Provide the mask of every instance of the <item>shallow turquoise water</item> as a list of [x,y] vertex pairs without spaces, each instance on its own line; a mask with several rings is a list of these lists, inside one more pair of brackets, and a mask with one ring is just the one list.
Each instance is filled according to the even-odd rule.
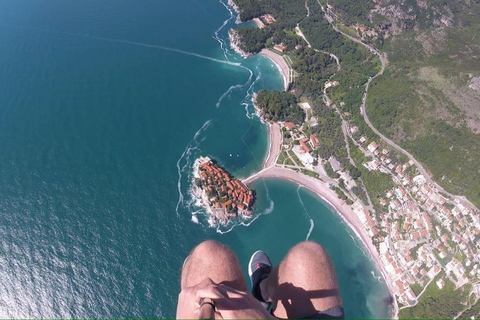
[[[280,89],[282,85],[277,69],[261,56],[243,60],[222,49],[227,29],[235,24],[225,6],[218,2],[197,0],[175,1],[171,0],[138,2],[130,1],[32,1],[0,1],[0,196],[0,317],[83,317],[92,318],[131,317],[173,317],[179,288],[179,271],[184,258],[199,241],[213,238],[233,246],[244,265],[254,250],[264,248],[277,263],[289,247],[306,238],[312,218],[315,225],[310,238],[323,244],[331,255],[337,270],[348,317],[386,317],[386,286],[372,276],[373,266],[337,216],[318,199],[294,185],[279,181],[258,182],[257,219],[247,227],[240,225],[224,235],[206,226],[198,212],[199,224],[190,221],[194,210],[188,195],[190,165],[198,154],[213,156],[236,175],[245,176],[259,168],[267,150],[267,130],[251,113],[249,94],[260,88]],[[218,31],[218,42],[215,33],[227,19],[227,27]],[[222,63],[225,57],[241,66]]]

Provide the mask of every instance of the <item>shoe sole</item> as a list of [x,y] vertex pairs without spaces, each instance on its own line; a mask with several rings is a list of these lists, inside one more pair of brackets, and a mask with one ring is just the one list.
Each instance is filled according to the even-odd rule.
[[262,250],[258,250],[253,254],[252,255],[249,261],[248,268],[248,273],[251,281],[251,277],[253,273],[253,272],[251,267],[254,256],[258,253],[263,251]]

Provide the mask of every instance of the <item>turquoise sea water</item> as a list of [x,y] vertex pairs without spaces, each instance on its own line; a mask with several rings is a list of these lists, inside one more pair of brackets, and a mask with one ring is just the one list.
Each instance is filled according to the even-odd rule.
[[[267,149],[268,130],[252,115],[249,95],[260,88],[281,89],[282,83],[277,70],[268,60],[257,56],[244,61],[226,48],[227,29],[235,25],[234,19],[222,2],[201,0],[125,1],[19,1],[0,1],[0,217],[0,317],[51,318],[174,317],[181,265],[188,252],[203,239],[215,239],[230,245],[238,254],[244,266],[253,251],[262,248],[278,263],[289,247],[309,236],[326,247],[336,267],[347,317],[386,317],[388,310],[386,289],[358,241],[353,238],[339,217],[309,192],[290,183],[272,180],[255,182],[258,198],[255,221],[219,231],[209,228],[198,211],[192,222],[192,214],[197,211],[188,194],[190,166],[197,155],[209,155],[219,160],[229,171],[245,177],[259,168]],[[223,63],[227,60],[241,65]]]

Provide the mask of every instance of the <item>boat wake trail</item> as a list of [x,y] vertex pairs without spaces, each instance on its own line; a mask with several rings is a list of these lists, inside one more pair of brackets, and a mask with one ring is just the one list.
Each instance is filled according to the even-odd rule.
[[[180,217],[179,210],[180,207],[183,203],[186,207],[190,207],[194,200],[190,199],[186,205],[184,202],[185,198],[183,194],[182,185],[183,175],[186,171],[188,175],[191,175],[191,169],[193,165],[194,158],[193,156],[195,151],[200,151],[199,146],[204,139],[200,139],[200,142],[198,139],[208,128],[211,124],[213,120],[207,120],[202,126],[195,134],[193,138],[190,142],[186,147],[184,151],[176,163],[178,176],[177,186],[179,197],[176,207],[176,211],[177,217]],[[192,212],[192,217],[196,213]]]
[[310,223],[310,227],[306,237],[305,241],[308,241],[311,235],[315,225],[313,220],[309,214],[300,195],[300,192],[301,186],[298,186],[297,191],[297,195],[299,200],[301,204],[307,219],[308,219]]
[[125,40],[110,38],[96,36],[84,34],[83,36],[90,38],[111,42],[120,43],[139,46],[150,48],[158,49],[182,54],[195,57],[212,61],[219,63],[240,67],[242,63],[233,62],[222,60],[207,56],[191,52],[175,48],[173,48],[157,45],[147,43],[137,42]]

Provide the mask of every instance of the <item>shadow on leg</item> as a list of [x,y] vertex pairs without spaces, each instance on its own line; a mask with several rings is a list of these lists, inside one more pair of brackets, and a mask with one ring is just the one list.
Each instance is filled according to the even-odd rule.
[[215,241],[208,240],[203,242],[193,249],[188,258],[182,270],[181,281],[181,289],[196,285],[206,278],[209,278],[216,283],[222,283],[238,290],[247,291],[246,286],[238,259],[234,252],[226,246]]
[[319,244],[312,242],[302,242],[291,249],[283,261],[271,273],[262,289],[262,295],[268,296],[269,300],[277,301],[277,306],[273,314],[279,318],[304,318],[336,306],[341,306],[341,299],[339,293],[339,288],[334,269],[325,251]]

